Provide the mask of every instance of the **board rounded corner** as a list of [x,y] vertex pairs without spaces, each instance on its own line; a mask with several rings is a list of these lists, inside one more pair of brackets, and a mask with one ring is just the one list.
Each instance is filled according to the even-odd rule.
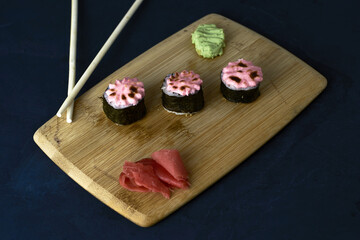
[[202,18],[210,18],[214,17],[218,18],[221,17],[219,18],[224,18],[224,16],[220,14],[213,12],[208,14],[207,14]]
[[327,86],[328,85],[328,81],[322,74],[321,77],[321,89],[324,90]]
[[40,129],[41,128],[37,129],[33,135],[33,139],[36,144],[39,145],[40,135],[41,137]]

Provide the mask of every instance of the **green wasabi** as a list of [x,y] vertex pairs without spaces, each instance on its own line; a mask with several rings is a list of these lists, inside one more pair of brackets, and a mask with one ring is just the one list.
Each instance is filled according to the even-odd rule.
[[225,41],[224,43],[225,38],[223,29],[219,28],[217,28],[215,24],[203,24],[198,26],[194,33],[192,33],[192,43],[195,44],[195,48],[197,53],[201,56],[205,58],[213,58],[215,57],[223,54],[223,47],[225,47]]

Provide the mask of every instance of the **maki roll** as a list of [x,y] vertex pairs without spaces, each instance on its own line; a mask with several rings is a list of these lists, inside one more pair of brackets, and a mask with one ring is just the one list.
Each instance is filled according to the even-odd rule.
[[146,113],[146,108],[144,102],[145,93],[144,84],[136,78],[131,78],[125,77],[124,79],[115,81],[115,84],[109,84],[109,86],[106,90],[103,96],[103,110],[107,117],[112,121],[117,124],[121,125],[125,125],[130,124],[144,117]]
[[252,62],[243,59],[239,59],[234,62],[230,62],[227,66],[222,69],[221,76],[221,82],[220,89],[223,95],[227,100],[238,103],[239,102],[245,103],[249,103],[255,101],[260,95],[259,87],[260,83],[263,79],[263,76],[261,68],[252,64]]
[[167,76],[164,80],[161,88],[162,90],[162,104],[165,109],[170,112],[180,115],[187,114],[191,114],[199,111],[203,108],[204,104],[203,94],[202,87],[202,82],[203,82],[200,78],[199,74],[197,74],[192,71],[187,71],[185,70],[180,73],[176,72]]

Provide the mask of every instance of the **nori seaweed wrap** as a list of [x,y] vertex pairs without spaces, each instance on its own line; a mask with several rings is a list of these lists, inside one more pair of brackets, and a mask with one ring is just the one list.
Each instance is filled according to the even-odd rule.
[[204,106],[203,93],[202,89],[201,88],[198,92],[192,95],[186,96],[170,96],[164,93],[162,95],[162,103],[165,109],[166,109],[172,112],[183,113],[192,113],[200,111],[203,107]]
[[162,104],[165,109],[170,112],[181,115],[182,114],[191,114],[200,111],[204,106],[204,100],[202,86],[202,81],[200,78],[200,76],[192,71],[189,72],[185,70],[180,73],[176,72],[167,76],[164,80],[162,87]]
[[[226,99],[232,102],[238,103],[240,102],[245,103],[249,103],[255,101],[260,95],[259,87],[259,83],[256,87],[250,88],[243,90],[241,89],[237,90],[233,90],[225,86],[224,82],[222,81],[221,80],[220,87],[221,92]],[[221,75],[222,77],[222,72]]]
[[106,90],[103,96],[103,110],[107,117],[112,121],[117,124],[122,125],[127,125],[139,120],[146,115],[146,108],[144,99],[145,95],[144,84],[135,78],[133,79],[129,78],[125,78],[122,80],[116,80],[115,84],[109,84],[109,86]]
[[144,103],[144,99],[143,99],[136,105],[121,109],[116,109],[111,106],[106,100],[107,99],[103,98],[103,110],[107,117],[112,121],[117,124],[122,125],[127,125],[132,123],[143,118],[146,114],[146,108]]

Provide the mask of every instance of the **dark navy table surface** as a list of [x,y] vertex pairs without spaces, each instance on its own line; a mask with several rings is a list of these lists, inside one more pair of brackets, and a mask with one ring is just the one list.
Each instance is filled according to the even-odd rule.
[[[55,114],[66,96],[67,88],[71,1],[2,1],[0,3],[0,124],[0,239],[255,239],[360,239],[360,159],[359,155],[360,119],[360,22],[358,1],[311,0],[297,1],[277,0],[273,1],[255,0],[144,1],[81,91],[83,93],[111,73],[167,37],[209,13],[217,13],[241,23],[285,48],[317,70],[328,79],[328,87],[309,106],[278,134],[244,162],[211,187],[167,218],[150,228],[141,228],[126,219],[102,203],[74,182],[43,153],[34,142],[32,136],[37,129]],[[79,12],[77,54],[77,79],[80,77],[115,27],[134,1],[102,1],[88,0],[79,2]]]

